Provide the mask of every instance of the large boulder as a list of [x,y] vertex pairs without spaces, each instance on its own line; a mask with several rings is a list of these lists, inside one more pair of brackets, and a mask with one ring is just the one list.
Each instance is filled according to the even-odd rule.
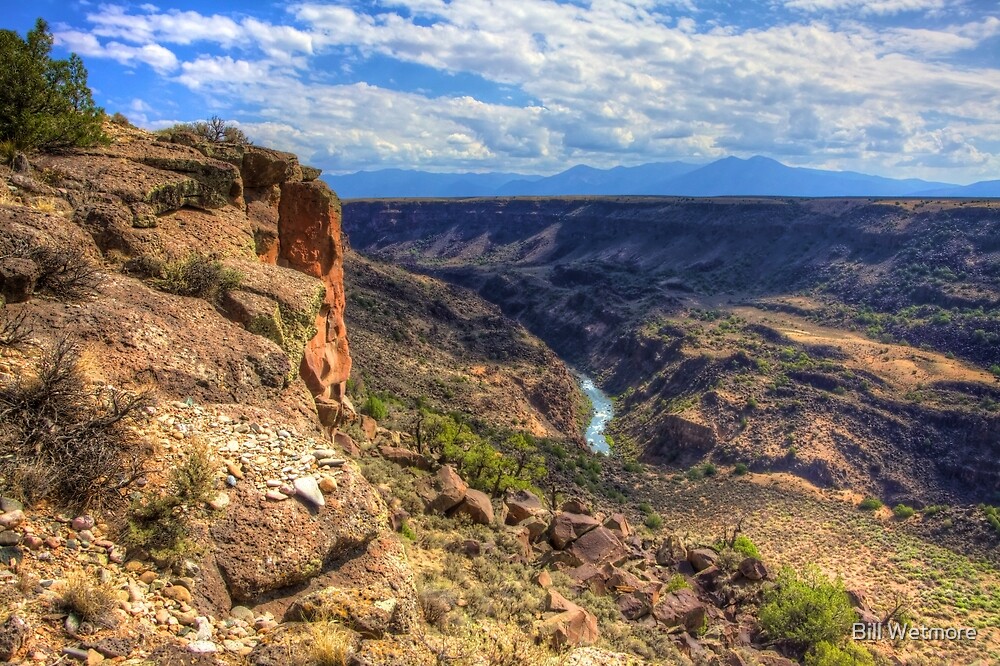
[[738,569],[740,574],[745,578],[752,581],[760,581],[766,579],[768,575],[767,569],[761,560],[749,556],[740,563]]
[[629,551],[611,531],[601,525],[578,537],[568,548],[568,552],[582,562],[598,565],[611,564],[617,565],[623,562],[628,557]]
[[682,589],[663,595],[654,607],[652,613],[656,621],[668,628],[682,626],[690,633],[698,633],[703,629],[707,619],[707,612],[704,605],[691,589]]
[[549,514],[538,497],[529,491],[521,490],[507,495],[504,499],[504,504],[506,508],[505,525],[516,525],[530,517],[540,516],[545,519]]
[[375,490],[352,465],[342,466],[336,490],[326,497],[326,506],[317,512],[298,502],[269,503],[254,491],[237,487],[233,492],[235,496],[228,513],[211,527],[211,536],[216,544],[215,561],[234,601],[252,601],[265,593],[305,582],[319,574],[327,563],[350,552],[367,546],[388,524],[388,510]]
[[589,531],[600,526],[600,522],[591,516],[582,513],[560,512],[554,518],[550,526],[549,534],[552,545],[557,549],[563,550],[571,543]]
[[469,517],[472,521],[479,524],[488,525],[492,524],[494,520],[494,510],[489,496],[482,492],[474,489],[468,489],[462,502],[452,509],[449,515],[454,516],[464,515]]
[[383,458],[393,463],[402,467],[411,467],[426,471],[431,470],[431,463],[426,457],[414,451],[405,448],[388,446],[381,446],[379,451]]
[[430,513],[445,513],[457,506],[463,501],[469,489],[468,486],[458,473],[448,464],[439,469],[432,484],[436,495],[427,503],[426,510]]
[[697,548],[688,551],[687,559],[697,573],[717,564],[719,553],[710,548]]
[[27,302],[33,294],[39,275],[39,268],[31,259],[12,257],[0,258],[0,295],[9,303]]
[[632,533],[631,527],[625,515],[621,513],[615,513],[606,518],[603,525],[614,533],[619,538],[623,540],[628,538]]
[[687,560],[688,555],[687,550],[681,538],[676,535],[669,535],[658,548],[655,554],[655,560],[657,564],[667,567],[672,567]]
[[301,181],[303,177],[302,170],[297,156],[290,153],[253,146],[249,146],[244,149],[241,171],[245,187],[252,188],[261,188],[288,182]]
[[400,634],[409,632],[416,621],[416,594],[412,572],[409,567],[404,549],[395,535],[386,534],[370,542],[362,554],[345,562],[322,580],[320,589],[296,598],[284,615],[286,620],[336,619],[342,624],[368,638],[380,638],[387,633]]
[[553,647],[560,649],[566,647],[586,646],[594,643],[600,638],[596,617],[588,611],[567,600],[555,590],[551,588],[547,592],[545,606],[548,616],[536,623],[536,630],[540,637],[549,641]]

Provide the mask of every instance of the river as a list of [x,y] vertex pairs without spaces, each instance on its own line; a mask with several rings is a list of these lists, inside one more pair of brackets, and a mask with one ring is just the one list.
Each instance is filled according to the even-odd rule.
[[585,434],[585,438],[592,451],[601,453],[606,455],[610,453],[610,448],[604,432],[607,425],[613,417],[613,405],[611,400],[594,382],[591,378],[581,373],[577,373],[581,388],[590,400],[592,405],[592,416]]

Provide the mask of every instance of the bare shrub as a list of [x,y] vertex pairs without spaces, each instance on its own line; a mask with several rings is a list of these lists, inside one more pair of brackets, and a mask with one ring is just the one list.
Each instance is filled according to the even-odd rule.
[[[140,476],[146,448],[127,426],[150,401],[145,393],[134,394],[115,387],[89,388],[81,366],[80,347],[68,338],[60,338],[44,349],[32,368],[0,386],[0,471],[28,502],[49,498],[72,508],[99,508],[108,503],[121,504],[123,491]],[[40,487],[31,485],[44,479]]]
[[114,586],[109,585],[95,580],[82,571],[75,571],[69,574],[57,600],[57,604],[62,610],[74,613],[83,621],[101,625],[110,626],[114,624],[114,618],[113,611],[117,605]]
[[24,347],[29,343],[33,332],[30,326],[26,323],[27,311],[23,310],[14,315],[5,307],[0,310],[0,348],[17,349]]
[[14,237],[5,234],[0,236],[0,258],[13,257],[29,259],[35,263],[39,271],[39,276],[34,290],[50,294],[58,299],[75,300],[88,296],[100,285],[101,274],[97,265],[93,263],[79,247],[70,246],[56,247],[35,244],[25,237]]

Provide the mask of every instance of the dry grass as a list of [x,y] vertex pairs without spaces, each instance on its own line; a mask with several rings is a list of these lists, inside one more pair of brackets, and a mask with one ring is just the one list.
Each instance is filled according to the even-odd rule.
[[111,585],[97,581],[83,571],[78,570],[69,574],[61,590],[57,602],[58,607],[64,611],[76,614],[82,621],[107,626],[111,626],[114,622],[113,612],[117,604],[115,594],[115,590]]
[[301,666],[346,666],[353,653],[353,638],[351,633],[338,624],[328,621],[321,621],[308,624],[308,648],[304,662]]

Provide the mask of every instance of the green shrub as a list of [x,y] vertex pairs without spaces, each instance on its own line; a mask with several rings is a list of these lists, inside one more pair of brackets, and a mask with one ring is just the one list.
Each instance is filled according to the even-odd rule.
[[901,520],[905,520],[911,517],[915,514],[915,509],[904,504],[900,503],[893,508],[893,513],[896,518]]
[[847,634],[856,617],[841,579],[831,581],[822,574],[817,567],[811,566],[800,576],[793,570],[786,568],[780,572],[776,586],[768,591],[759,613],[759,619],[762,627],[772,639],[787,640],[805,650],[824,642],[836,644]]
[[805,666],[874,666],[875,662],[869,651],[863,646],[857,643],[847,642],[839,645],[826,641],[822,641],[814,646],[806,655],[804,662]]
[[674,592],[684,589],[690,588],[690,584],[682,574],[674,574],[667,583],[664,590],[660,593],[662,594]]
[[748,466],[744,463],[737,463],[734,467],[733,474],[737,476],[741,476],[747,474],[749,470]]
[[366,399],[361,408],[362,413],[372,417],[377,420],[384,420],[388,415],[388,410],[384,402],[377,396],[373,395],[369,395]]
[[637,509],[642,513],[646,515],[653,513],[653,508],[649,502],[643,501],[637,505]]
[[159,278],[153,281],[154,286],[162,290],[176,295],[200,297],[215,302],[225,293],[238,287],[243,278],[238,271],[225,267],[219,262],[199,253],[195,252],[180,260],[166,263],[162,265]]
[[642,464],[636,461],[626,461],[623,466],[624,471],[631,473],[636,473],[641,472],[643,468]]
[[717,467],[714,463],[708,462],[703,465],[702,469],[704,476],[709,477],[715,476],[718,470]]
[[107,140],[102,131],[104,111],[95,105],[87,81],[87,72],[80,57],[72,53],[68,60],[54,60],[50,56],[54,41],[45,21],[39,18],[24,39],[12,30],[0,30],[0,140],[17,150],[50,149],[92,145]]
[[872,497],[865,497],[859,505],[859,509],[866,511],[874,511],[879,509],[884,505],[878,498]]
[[663,520],[659,513],[653,512],[646,515],[644,523],[649,529],[655,530],[661,528],[663,523]]
[[732,549],[736,552],[748,557],[760,559],[760,553],[758,549],[751,539],[745,535],[739,535],[735,538]]

